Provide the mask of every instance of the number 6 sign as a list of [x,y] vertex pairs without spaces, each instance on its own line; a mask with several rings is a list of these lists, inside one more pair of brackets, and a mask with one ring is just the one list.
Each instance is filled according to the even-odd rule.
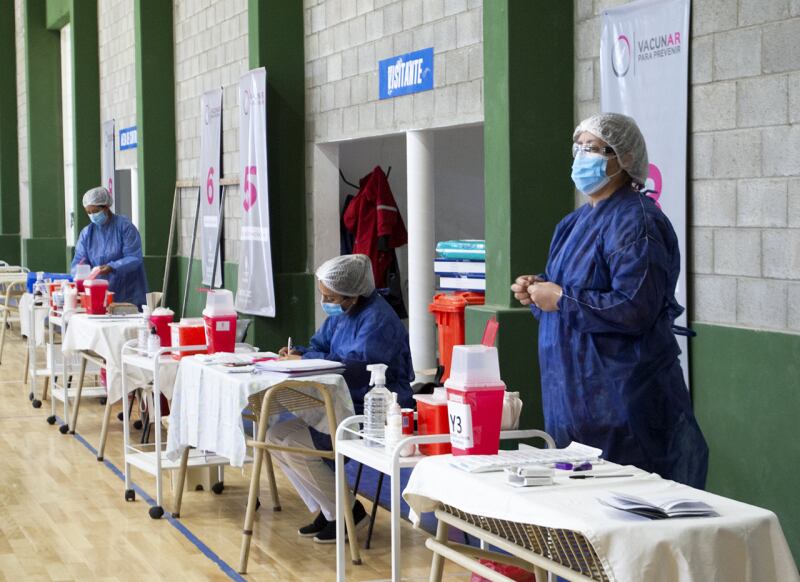
[[206,193],[208,204],[213,204],[215,187],[214,186],[214,168],[209,166],[208,170],[206,184]]

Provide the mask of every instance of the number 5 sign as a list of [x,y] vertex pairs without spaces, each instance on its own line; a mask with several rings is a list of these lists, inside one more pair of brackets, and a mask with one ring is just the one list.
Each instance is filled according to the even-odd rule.
[[239,93],[239,145],[242,206],[244,210],[240,231],[241,241],[236,300],[236,311],[270,317],[275,317],[275,304],[270,234],[267,144],[266,70],[262,68],[248,72],[240,78]]

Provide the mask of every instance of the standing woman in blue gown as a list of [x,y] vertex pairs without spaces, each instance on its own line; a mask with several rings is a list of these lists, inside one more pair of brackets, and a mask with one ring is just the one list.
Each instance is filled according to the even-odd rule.
[[96,187],[84,193],[82,204],[91,222],[80,232],[71,266],[73,271],[78,264],[86,264],[97,269],[98,277],[109,280],[109,291],[114,292],[114,302],[119,303],[132,303],[139,308],[144,304],[148,287],[143,262],[142,246],[140,234],[129,218],[115,214],[111,211],[112,200],[108,190],[103,187]]
[[680,270],[679,244],[671,223],[653,201],[639,191],[648,176],[648,158],[644,138],[632,117],[605,112],[582,121],[574,131],[572,178],[577,188],[585,195],[588,202],[564,218],[555,229],[544,274],[519,276],[511,288],[516,298],[539,320],[539,357],[546,429],[561,447],[573,440],[603,449],[605,458],[618,464],[630,464],[693,487],[704,488],[708,463],[708,448],[696,420],[679,361],[680,350],[671,327],[683,309],[673,297]]

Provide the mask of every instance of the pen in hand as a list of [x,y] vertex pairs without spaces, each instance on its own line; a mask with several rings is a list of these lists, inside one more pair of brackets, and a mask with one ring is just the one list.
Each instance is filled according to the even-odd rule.
[[292,339],[293,338],[289,337],[287,343],[287,356],[290,355],[291,355],[293,347],[292,344]]

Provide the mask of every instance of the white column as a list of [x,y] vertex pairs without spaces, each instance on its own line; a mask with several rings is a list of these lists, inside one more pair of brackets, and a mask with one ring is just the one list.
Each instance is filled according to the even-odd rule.
[[407,163],[408,259],[409,303],[409,324],[410,346],[414,369],[418,371],[434,368],[436,363],[435,325],[433,315],[427,311],[435,289],[433,262],[435,249],[434,230],[435,226],[434,205],[434,136],[432,131],[411,131],[406,133]]
[[[313,148],[313,175],[310,180],[313,185],[312,203],[313,237],[314,244],[311,253],[313,259],[312,272],[325,261],[339,255],[340,251],[339,216],[340,212],[339,175],[339,144],[308,144],[306,148]],[[321,326],[326,317],[322,311],[318,301],[315,301],[315,330]],[[319,300],[316,284],[315,282],[315,297]]]

